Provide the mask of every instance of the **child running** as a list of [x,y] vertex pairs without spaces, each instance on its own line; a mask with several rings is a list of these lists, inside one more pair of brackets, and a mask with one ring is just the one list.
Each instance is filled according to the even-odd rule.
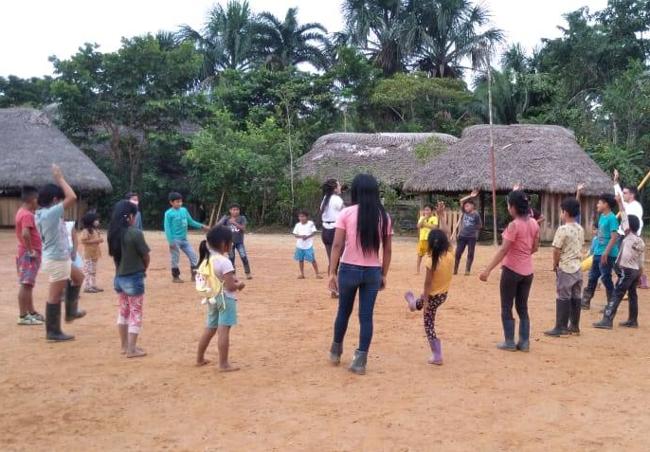
[[42,245],[41,238],[36,227],[34,212],[38,206],[38,191],[33,187],[23,187],[21,195],[22,205],[17,212],[15,218],[15,230],[18,244],[17,249],[16,265],[19,283],[19,291],[18,296],[19,312],[18,325],[42,325],[45,318],[35,310],[33,302],[33,290],[41,263]]
[[183,207],[183,198],[181,194],[176,192],[171,192],[168,197],[171,207],[166,211],[164,219],[164,230],[169,246],[171,257],[171,265],[172,281],[175,283],[181,283],[185,282],[180,278],[180,272],[179,263],[181,250],[187,256],[190,262],[192,277],[193,279],[198,263],[197,257],[187,238],[188,227],[196,229],[210,230],[207,226],[195,221],[185,207]]
[[644,266],[645,252],[645,243],[638,235],[641,225],[641,220],[636,216],[627,214],[620,196],[616,196],[622,217],[621,226],[625,233],[625,237],[622,241],[616,264],[620,270],[621,275],[615,287],[614,295],[607,303],[602,320],[594,324],[594,327],[602,329],[611,329],[618,307],[626,293],[628,294],[629,309],[627,321],[621,322],[619,326],[630,328],[638,328],[638,300],[637,289]]
[[323,279],[320,274],[315,256],[313,244],[315,235],[317,230],[313,222],[309,220],[309,213],[303,209],[298,215],[299,222],[294,226],[293,233],[297,240],[294,258],[299,264],[300,275],[298,279],[305,279],[304,268],[304,263],[306,261],[312,264],[317,279]]
[[208,308],[206,328],[199,342],[197,356],[197,366],[203,366],[210,363],[204,357],[206,350],[215,334],[218,333],[219,369],[223,373],[240,370],[229,363],[229,335],[231,327],[237,324],[237,303],[236,292],[245,289],[245,284],[237,280],[232,262],[226,257],[232,245],[232,232],[229,228],[222,226],[216,226],[206,235],[206,240],[202,241],[200,247],[199,276],[197,280],[204,279],[210,288],[212,296],[207,304]]
[[137,346],[137,342],[142,326],[142,316],[145,288],[145,275],[150,262],[149,249],[142,232],[136,226],[137,206],[126,200],[121,200],[114,206],[108,233],[108,241],[109,255],[113,257],[116,269],[114,284],[115,289],[119,297],[119,312],[117,321],[122,353],[128,358],[145,357],[145,351]]
[[[505,341],[497,345],[500,350],[529,352],[530,322],[528,312],[528,299],[533,280],[533,270],[532,255],[538,251],[540,236],[539,226],[536,220],[530,216],[530,208],[528,196],[521,190],[511,192],[508,196],[508,210],[513,220],[507,227],[503,234],[503,242],[501,247],[490,263],[480,275],[480,280],[486,282],[494,269],[503,261],[502,271],[500,283],[501,313]],[[519,341],[515,344],[514,338],[515,332],[515,321],[512,313],[513,301],[520,321],[519,334]]]
[[438,227],[439,221],[438,217],[433,214],[433,206],[429,204],[425,205],[420,213],[417,226],[419,230],[419,240],[417,252],[417,274],[420,274],[422,260],[427,254],[429,248],[428,243],[428,236],[432,230]]
[[85,312],[78,310],[78,291],[83,281],[83,274],[77,269],[72,267],[71,254],[65,223],[63,219],[65,209],[73,206],[77,199],[76,194],[66,181],[60,168],[56,165],[52,165],[52,173],[56,184],[45,184],[39,191],[38,201],[40,209],[36,211],[36,225],[41,237],[43,245],[43,272],[48,275],[49,285],[49,293],[46,308],[46,340],[58,342],[73,340],[75,336],[66,334],[61,329],[61,301],[69,279],[73,282],[75,288],[72,293],[66,294],[66,320],[70,321],[84,316]]
[[244,243],[244,238],[247,227],[247,218],[241,214],[241,206],[237,204],[232,204],[229,209],[229,214],[221,218],[218,224],[230,228],[232,232],[232,247],[228,254],[234,269],[235,267],[236,252],[238,253],[243,264],[246,277],[248,280],[252,279],[251,270],[248,257]]
[[428,244],[426,266],[427,271],[425,278],[423,294],[416,300],[412,293],[407,293],[406,297],[411,311],[424,309],[423,315],[424,319],[424,327],[432,353],[429,364],[442,365],[443,361],[441,342],[436,335],[435,324],[437,309],[447,300],[448,292],[452,279],[452,273],[455,259],[454,252],[449,240],[449,232],[445,225],[445,203],[439,202],[436,209],[437,215],[441,222],[442,229],[431,231],[428,236]]
[[454,275],[458,274],[459,265],[466,247],[468,251],[465,272],[466,276],[470,275],[475,254],[475,250],[482,224],[481,216],[476,211],[476,207],[474,199],[478,196],[479,192],[474,189],[470,195],[461,199],[460,202],[463,212],[460,222],[460,231],[458,234],[457,245],[454,268]]
[[609,302],[614,295],[614,284],[612,278],[612,272],[618,253],[618,236],[617,232],[619,225],[616,216],[612,211],[617,203],[614,196],[608,193],[603,193],[599,198],[597,205],[597,210],[600,215],[598,222],[598,239],[597,244],[594,250],[593,261],[588,281],[587,287],[583,290],[582,305],[582,309],[589,310],[590,306],[599,279],[601,280],[606,290],[607,301]]
[[556,286],[557,290],[556,307],[556,322],[554,328],[543,334],[554,337],[567,336],[571,334],[580,335],[579,324],[581,307],[582,277],[581,267],[582,253],[582,247],[584,243],[584,230],[576,221],[580,211],[580,202],[573,198],[568,198],[561,203],[561,220],[563,224],[556,232],[553,242],[553,268],[556,273]]
[[82,217],[83,230],[80,236],[80,241],[83,246],[83,256],[84,264],[83,268],[84,276],[84,292],[89,293],[94,293],[103,292],[103,289],[99,288],[96,283],[97,265],[98,261],[101,256],[100,244],[105,242],[98,228],[100,224],[96,213],[90,212]]

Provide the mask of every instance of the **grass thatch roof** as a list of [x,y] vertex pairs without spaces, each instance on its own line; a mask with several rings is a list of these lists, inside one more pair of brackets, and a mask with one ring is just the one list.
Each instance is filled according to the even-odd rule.
[[88,192],[93,191],[105,192],[113,190],[110,181],[100,169],[58,129],[54,126],[43,112],[27,108],[0,109],[0,178],[0,189],[18,189],[25,185],[39,186],[53,181],[51,173],[51,166],[54,162],[61,167],[67,180],[75,190]]
[[[424,165],[436,155],[446,150],[449,145],[458,140],[451,135],[431,133],[387,133],[373,134],[351,133],[335,133],[323,136],[316,141],[310,151],[299,159],[297,163],[299,178],[315,177],[321,180],[336,178],[342,181],[349,181],[357,174],[363,172],[373,174],[379,181],[391,186],[400,188],[416,169]],[[417,145],[426,146],[431,149],[422,148],[422,152],[417,152]]]
[[[611,180],[577,143],[574,134],[569,130],[558,126],[536,125],[510,125],[506,126],[494,126],[497,189],[502,192],[511,190],[514,184],[522,183],[526,190],[532,191],[565,194],[575,193],[578,183],[586,183],[585,195],[595,195],[613,189]],[[479,125],[465,129],[460,140],[443,153],[415,173],[405,184],[405,190],[416,192],[462,192],[477,189],[484,191],[491,191],[491,172],[489,146],[489,125]]]

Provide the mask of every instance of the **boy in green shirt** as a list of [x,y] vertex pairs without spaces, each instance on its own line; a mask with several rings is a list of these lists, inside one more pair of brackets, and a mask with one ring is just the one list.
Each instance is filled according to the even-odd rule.
[[171,192],[168,197],[171,207],[166,211],[164,219],[164,230],[169,245],[171,257],[171,270],[174,283],[182,283],[183,281],[180,277],[179,261],[181,250],[187,256],[190,262],[193,279],[198,262],[198,259],[187,238],[187,232],[189,227],[196,229],[210,230],[207,226],[194,220],[183,204],[183,198],[181,194],[176,192]]

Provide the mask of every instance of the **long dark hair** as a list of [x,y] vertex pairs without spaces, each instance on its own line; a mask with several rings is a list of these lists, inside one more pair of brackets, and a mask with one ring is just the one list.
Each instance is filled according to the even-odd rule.
[[321,205],[320,214],[324,213],[328,206],[331,198],[334,194],[338,185],[338,179],[329,179],[323,184],[322,189],[323,195],[324,197]]
[[208,261],[210,254],[209,247],[217,251],[221,246],[228,247],[232,242],[232,232],[229,227],[221,226],[214,226],[206,235],[206,239],[201,242],[199,248],[199,261],[197,265],[200,266],[203,261]]
[[428,248],[431,254],[432,260],[432,271],[435,271],[440,260],[442,256],[448,252],[450,248],[450,244],[449,239],[447,235],[444,231],[438,229],[434,229],[430,231],[428,238]]
[[122,255],[122,246],[124,234],[130,225],[129,220],[129,216],[137,214],[137,207],[129,201],[123,200],[120,201],[114,206],[108,230],[107,240],[109,256],[112,256],[116,266],[119,266]]
[[366,174],[359,174],[354,178],[351,188],[351,197],[352,205],[358,205],[357,230],[357,239],[362,249],[364,255],[369,255],[374,253],[378,253],[380,246],[385,240],[388,235],[388,216],[380,200],[378,182],[373,176]]

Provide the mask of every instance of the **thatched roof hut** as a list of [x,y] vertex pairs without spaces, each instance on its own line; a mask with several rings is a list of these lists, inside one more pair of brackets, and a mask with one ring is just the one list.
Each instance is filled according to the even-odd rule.
[[[419,168],[440,153],[446,151],[448,146],[456,142],[457,138],[447,134],[427,133],[387,133],[373,134],[351,133],[334,133],[323,136],[316,141],[310,151],[297,161],[298,178],[315,177],[321,180],[336,178],[342,181],[348,181],[361,172],[367,172],[374,175],[381,182],[400,189],[406,180]],[[418,154],[416,147],[421,144],[428,147]]]
[[27,108],[0,109],[0,165],[0,189],[18,189],[24,185],[33,185],[37,186],[52,182],[51,165],[55,163],[61,166],[68,181],[75,190],[82,192],[105,192],[113,190],[110,181],[100,169],[58,129],[54,126],[43,112]]
[[[110,181],[100,169],[58,129],[54,127],[44,112],[27,108],[0,109],[0,184],[0,227],[13,225],[13,216],[19,205],[18,195],[22,186],[27,185],[38,186],[53,182],[50,166],[55,163],[61,166],[68,181],[78,194],[110,192],[112,188]],[[78,217],[83,214],[87,204],[81,199],[68,215],[71,217]]]
[[[578,183],[586,183],[585,195],[595,195],[611,190],[611,180],[576,142],[574,134],[569,130],[558,126],[536,125],[510,125],[506,126],[494,126],[494,133],[497,185],[498,191],[509,191],[517,183],[522,183],[529,191],[562,194],[574,194]],[[484,191],[491,191],[491,172],[489,148],[489,125],[478,125],[465,129],[460,140],[439,156],[413,174],[404,185],[406,190],[417,192],[462,192],[477,188]]]
[[[585,183],[582,212],[583,223],[589,236],[595,196],[612,190],[612,181],[576,142],[574,134],[569,130],[558,126],[523,125],[494,126],[494,134],[497,190],[501,193],[509,192],[515,184],[522,184],[527,191],[539,194],[542,212],[547,220],[541,233],[544,240],[551,239],[555,228],[559,225],[559,205],[564,197],[575,194],[578,183]],[[478,188],[482,193],[491,192],[492,186],[489,146],[489,125],[478,125],[465,129],[459,141],[450,146],[448,150],[415,172],[403,186],[406,191],[425,193],[452,193],[467,192]]]

